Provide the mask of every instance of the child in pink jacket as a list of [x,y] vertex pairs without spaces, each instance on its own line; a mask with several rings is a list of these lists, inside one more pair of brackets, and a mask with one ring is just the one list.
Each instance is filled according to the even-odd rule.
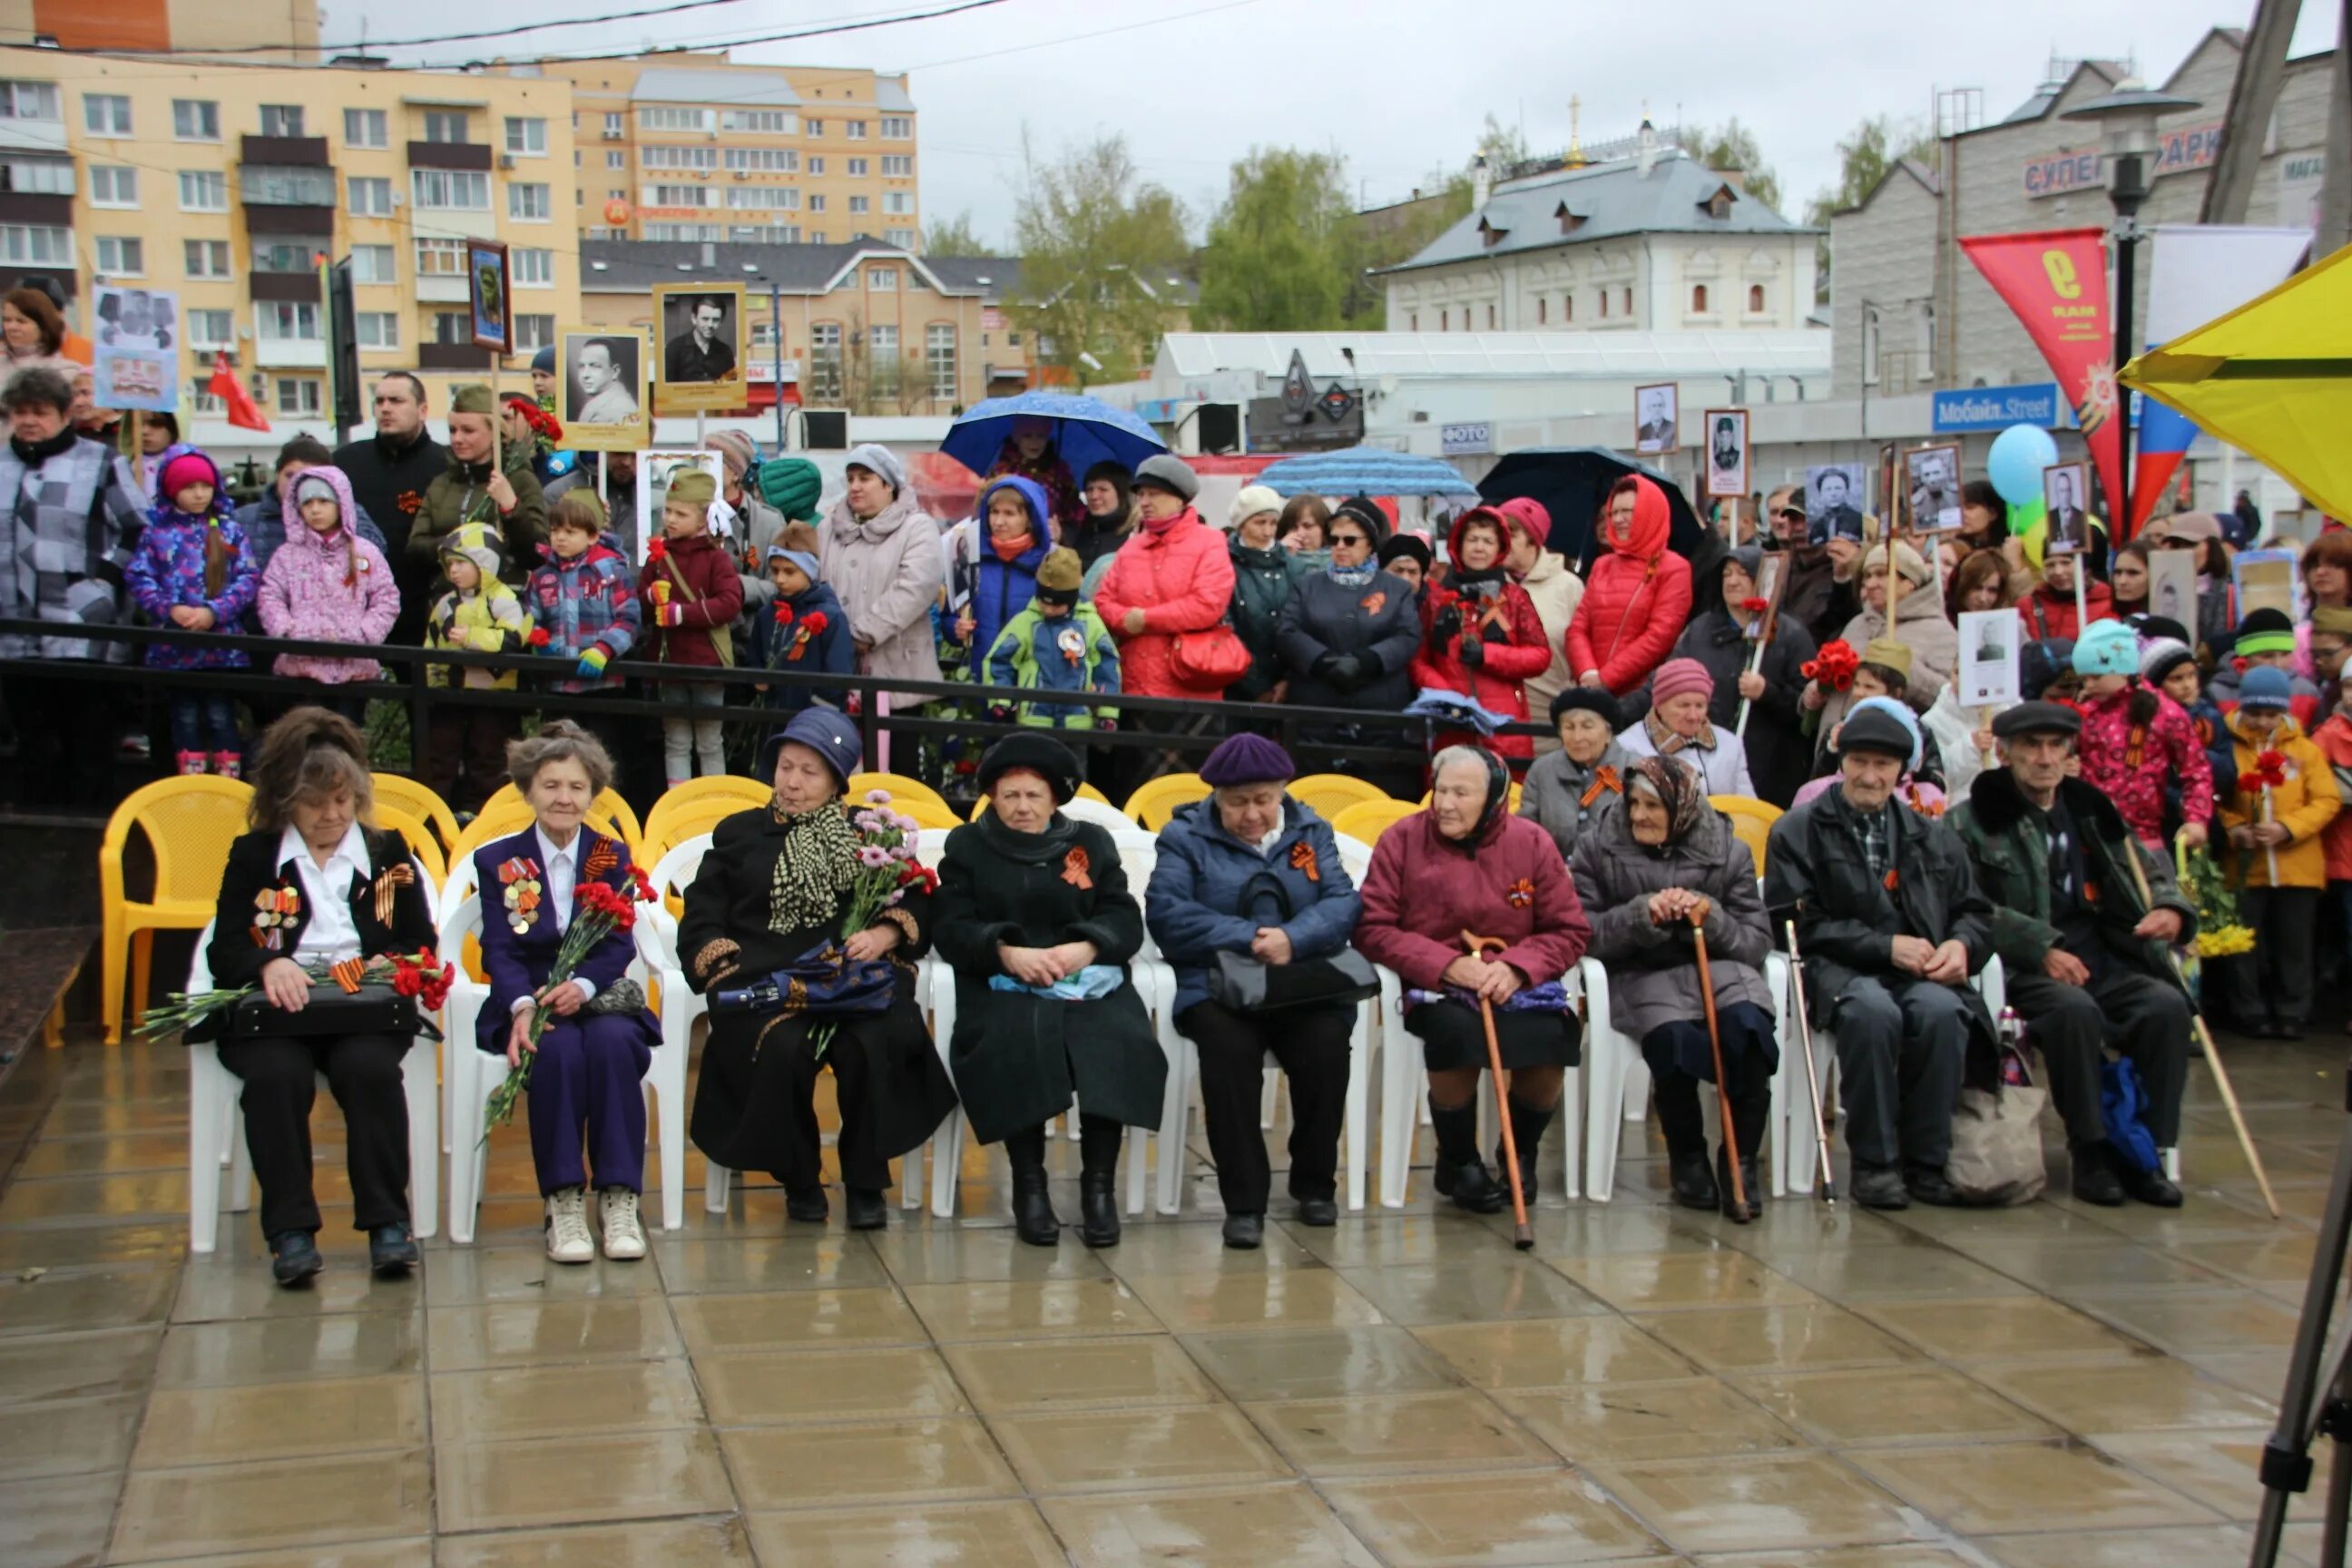
[[[293,479],[289,495],[299,525],[289,527],[285,542],[272,556],[263,576],[257,607],[265,635],[287,639],[374,646],[383,643],[399,612],[399,595],[383,554],[355,532],[356,509],[346,475],[334,467],[306,468]],[[382,667],[371,657],[337,658],[289,653],[276,658],[275,672],[338,688],[375,681]],[[326,704],[348,713],[364,705],[364,694],[353,692]]]

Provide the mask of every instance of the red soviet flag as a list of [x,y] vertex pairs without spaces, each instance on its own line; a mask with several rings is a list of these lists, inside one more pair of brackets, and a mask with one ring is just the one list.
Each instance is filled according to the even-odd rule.
[[2114,327],[2110,318],[2103,229],[2089,228],[1960,238],[1959,244],[1991,287],[2013,310],[2055,374],[2062,392],[2071,403],[2107,498],[2106,510],[2112,513],[2123,493],[2123,430],[2114,359]]
[[231,367],[227,353],[216,353],[213,374],[206,386],[206,392],[225,402],[227,420],[233,426],[265,432],[271,430],[270,424],[253,401]]

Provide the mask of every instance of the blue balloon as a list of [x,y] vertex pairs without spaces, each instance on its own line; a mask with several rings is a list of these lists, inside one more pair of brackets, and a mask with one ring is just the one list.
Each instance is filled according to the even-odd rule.
[[2042,470],[2059,461],[2058,447],[2048,432],[2035,426],[2019,424],[2003,430],[1992,443],[1988,460],[1988,477],[1995,490],[2012,507],[2042,498]]

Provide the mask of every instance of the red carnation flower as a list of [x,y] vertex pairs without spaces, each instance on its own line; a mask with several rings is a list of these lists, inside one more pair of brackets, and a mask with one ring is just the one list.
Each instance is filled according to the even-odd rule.
[[1850,644],[1841,638],[1832,640],[1821,648],[1816,658],[1805,662],[1801,668],[1802,674],[1827,689],[1842,691],[1848,689],[1859,667],[1859,657]]
[[1765,613],[1769,607],[1769,601],[1761,596],[1751,595],[1742,599],[1740,606],[1747,613],[1758,615]]
[[788,603],[780,601],[774,605],[773,616],[774,624],[780,628],[790,626],[793,619],[793,610]]
[[526,640],[529,646],[535,648],[543,648],[549,646],[551,639],[548,628],[541,626],[533,628]]
[[667,541],[657,537],[647,545],[646,558],[648,564],[659,564],[666,560],[667,553]]

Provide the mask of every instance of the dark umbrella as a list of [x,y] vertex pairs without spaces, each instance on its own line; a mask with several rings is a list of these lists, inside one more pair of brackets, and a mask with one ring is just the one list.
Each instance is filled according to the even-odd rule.
[[1610,489],[1626,474],[1637,474],[1656,483],[1667,498],[1671,519],[1670,548],[1702,566],[1719,554],[1719,537],[1698,518],[1680,487],[1659,471],[1601,446],[1523,449],[1505,455],[1477,486],[1480,495],[1488,505],[1525,496],[1544,505],[1552,520],[1549,547],[1585,572],[1598,550],[1599,520]]

